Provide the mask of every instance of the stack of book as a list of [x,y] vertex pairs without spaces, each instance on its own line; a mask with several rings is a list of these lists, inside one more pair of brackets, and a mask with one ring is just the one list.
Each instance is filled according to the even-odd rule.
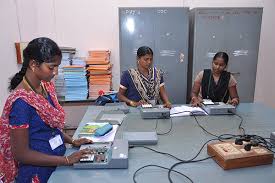
[[68,66],[72,64],[72,62],[75,52],[76,54],[76,50],[75,48],[67,47],[60,47],[62,54],[62,58],[61,63],[58,68],[58,74],[56,75],[54,79],[56,91],[57,96],[58,100],[65,100],[66,91],[65,84],[63,69],[64,66]]
[[112,65],[110,62],[110,51],[108,50],[92,50],[94,51],[89,51],[89,55],[87,59],[86,60],[88,77],[89,87],[89,99],[96,99],[102,94],[107,93],[111,90],[112,80],[112,76],[111,71]]
[[86,72],[86,68],[80,65],[72,65],[68,66],[64,66],[63,69],[64,76],[65,82],[65,88],[66,92],[65,96],[65,100],[69,101],[78,100],[86,100],[87,98],[88,91],[87,84]]
[[65,88],[65,82],[63,72],[61,72],[59,71],[58,75],[55,76],[54,80],[56,93],[58,100],[65,100],[66,91]]

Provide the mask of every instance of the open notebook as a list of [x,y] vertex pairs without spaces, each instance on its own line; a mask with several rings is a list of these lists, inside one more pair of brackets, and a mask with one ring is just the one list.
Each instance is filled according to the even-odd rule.
[[181,106],[173,107],[170,111],[170,116],[173,117],[182,116],[199,115],[208,115],[202,108],[198,107],[194,107],[183,105]]

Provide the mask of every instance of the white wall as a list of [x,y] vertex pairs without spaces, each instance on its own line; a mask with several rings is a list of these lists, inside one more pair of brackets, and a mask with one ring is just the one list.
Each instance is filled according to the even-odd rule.
[[255,97],[255,101],[262,102],[266,103],[274,108],[275,108],[275,83],[274,79],[275,59],[275,51],[274,53],[275,45],[275,36],[274,32],[275,24],[275,0],[264,0],[264,10],[262,22],[261,38],[260,43],[257,72],[256,84]]
[[[267,68],[272,68],[272,57],[267,50],[274,48],[274,36],[271,40],[272,26],[274,27],[274,20],[268,17],[274,17],[275,13],[272,12],[272,4],[274,10],[274,0],[153,0],[149,1],[143,0],[82,0],[21,0],[7,0],[0,2],[0,21],[1,25],[5,25],[0,31],[0,47],[2,59],[1,63],[0,72],[1,79],[0,88],[1,93],[0,98],[0,108],[1,110],[8,93],[6,89],[8,85],[8,78],[18,70],[15,57],[14,44],[15,41],[28,41],[38,36],[46,36],[52,38],[61,46],[68,46],[77,47],[79,56],[86,56],[88,49],[97,49],[106,48],[111,50],[111,60],[114,65],[113,70],[113,81],[115,89],[117,90],[120,78],[119,61],[119,34],[118,7],[177,7],[188,6],[192,8],[197,7],[254,7],[265,6],[264,10],[261,42],[258,69],[256,91],[256,101],[261,101],[273,106],[275,106],[271,101],[265,97],[270,92],[263,87],[262,81],[266,81],[267,75],[261,72]],[[15,2],[17,2],[20,31],[19,33]],[[275,90],[274,84],[270,90]],[[273,21],[273,26],[269,25]]]
[[0,106],[1,112],[5,101],[8,94],[8,78],[18,70],[18,67],[16,63],[15,49],[14,44],[15,41],[19,40],[19,34],[17,20],[16,11],[16,7],[14,3],[14,1],[0,1],[0,23],[1,27],[0,32],[0,53],[1,57],[0,62],[0,77],[1,75],[0,82]]

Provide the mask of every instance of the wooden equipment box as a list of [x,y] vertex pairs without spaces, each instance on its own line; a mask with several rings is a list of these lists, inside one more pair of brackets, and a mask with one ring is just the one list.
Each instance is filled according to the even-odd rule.
[[234,141],[226,141],[224,142],[220,142],[212,143],[207,145],[207,152],[210,156],[214,156],[213,159],[225,170],[238,168],[256,166],[258,165],[271,164],[273,163],[273,153],[268,150],[262,146],[252,147],[250,151],[245,151],[244,146],[247,142],[242,145],[236,145]]

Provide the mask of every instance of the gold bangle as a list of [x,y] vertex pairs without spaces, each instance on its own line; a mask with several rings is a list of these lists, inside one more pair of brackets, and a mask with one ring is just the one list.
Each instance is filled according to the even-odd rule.
[[133,103],[135,102],[131,101],[129,102],[130,106],[134,106]]
[[164,103],[167,105],[171,105],[171,102],[167,101],[169,102]]
[[67,156],[65,156],[66,161],[67,165],[71,165],[70,164],[69,160]]

